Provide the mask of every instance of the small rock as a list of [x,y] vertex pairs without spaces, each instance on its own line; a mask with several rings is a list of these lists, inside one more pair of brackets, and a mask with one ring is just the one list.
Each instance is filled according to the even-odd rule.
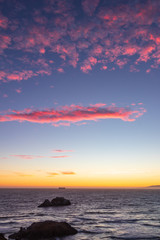
[[68,200],[62,197],[57,197],[53,199],[52,200],[51,202],[52,206],[62,206],[71,205],[71,202]]
[[52,206],[50,201],[47,199],[43,202],[43,203],[38,206],[39,207],[48,207]]
[[51,202],[47,199],[41,204],[37,207],[49,207],[60,206],[64,206],[71,205],[71,202],[68,200],[62,197],[57,197],[53,199],[52,200]]
[[77,230],[70,226],[68,223],[64,222],[46,221],[42,222],[39,222],[31,224],[27,229],[21,228],[20,231],[9,236],[9,238],[19,240],[23,239],[34,240],[56,237],[60,237],[64,236],[73,235],[77,233]]
[[0,240],[7,240],[4,236],[4,234],[0,233]]

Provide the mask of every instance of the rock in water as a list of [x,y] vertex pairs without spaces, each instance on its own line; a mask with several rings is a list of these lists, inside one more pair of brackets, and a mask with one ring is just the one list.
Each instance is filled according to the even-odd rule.
[[0,234],[0,240],[7,240],[1,232]]
[[57,197],[53,199],[52,200],[51,202],[52,206],[62,206],[71,205],[71,202],[68,200],[62,197]]
[[50,201],[47,199],[43,202],[43,203],[38,206],[39,207],[48,207],[52,206]]
[[71,205],[71,202],[68,200],[62,197],[57,197],[53,199],[52,200],[51,202],[47,199],[41,204],[37,207],[49,207],[60,206],[64,206]]
[[9,238],[19,240],[24,239],[33,240],[49,238],[56,237],[60,237],[64,236],[73,235],[77,233],[77,230],[70,226],[68,223],[64,222],[46,221],[42,222],[39,222],[31,224],[28,228],[24,229],[25,228],[21,228],[20,231],[9,236]]

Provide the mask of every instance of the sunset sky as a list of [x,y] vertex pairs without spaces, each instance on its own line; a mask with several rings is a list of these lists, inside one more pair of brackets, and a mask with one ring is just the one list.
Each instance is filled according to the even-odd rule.
[[160,0],[154,0],[26,0],[0,0],[0,187],[57,187],[61,186],[72,187],[142,187],[160,184],[160,129],[159,125],[160,115]]

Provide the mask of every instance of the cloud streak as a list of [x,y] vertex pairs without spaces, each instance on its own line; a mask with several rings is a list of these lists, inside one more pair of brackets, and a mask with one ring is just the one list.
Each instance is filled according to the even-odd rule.
[[62,172],[61,173],[61,174],[66,175],[75,175],[76,173],[72,171],[64,171]]
[[50,75],[51,73],[50,71],[42,70],[36,71],[38,72],[34,72],[31,70],[25,70],[21,72],[19,71],[14,71],[11,73],[10,73],[6,71],[0,71],[0,79],[2,82],[19,81],[26,80],[33,77],[40,75]]
[[71,156],[66,155],[54,156],[47,156],[33,155],[9,155],[12,157],[18,158],[26,160],[30,160],[38,158],[56,158],[54,159],[62,158],[66,158]]
[[27,160],[31,160],[37,158],[44,158],[44,156],[32,155],[11,155],[9,156],[14,157]]
[[62,155],[60,156],[51,156],[51,158],[57,158],[55,159],[60,158],[66,158],[71,156],[66,155]]
[[50,177],[52,177],[60,175],[76,175],[76,173],[72,171],[60,171],[58,172],[47,172],[47,175]]
[[86,121],[95,121],[107,119],[120,119],[124,121],[135,121],[136,119],[144,114],[145,110],[142,106],[140,107],[136,106],[138,107],[132,105],[132,110],[131,107],[117,107],[114,105],[108,106],[100,104],[101,105],[97,104],[95,105],[91,105],[87,107],[82,106],[78,105],[64,106],[60,108],[56,109],[35,110],[31,109],[25,109],[21,111],[18,111],[14,110],[10,111],[6,114],[2,115],[0,115],[0,122],[15,121],[22,122],[41,123],[49,123],[53,125],[58,126],[58,124],[63,125],[67,125],[71,123],[76,123]]
[[48,176],[51,177],[59,175],[59,173],[57,172],[47,172]]
[[73,150],[69,150],[59,149],[54,149],[56,150],[53,150],[53,152],[58,153],[73,152]]

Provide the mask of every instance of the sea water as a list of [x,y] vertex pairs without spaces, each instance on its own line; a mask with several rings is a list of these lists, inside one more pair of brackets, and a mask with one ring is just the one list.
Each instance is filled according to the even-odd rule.
[[[66,221],[78,230],[78,234],[56,239],[71,240],[97,240],[101,239],[112,240],[110,239],[118,240],[122,239],[139,240],[160,240],[160,189],[149,189],[144,189],[0,189],[0,232],[5,234],[6,236],[17,231],[22,227],[27,227],[34,222],[47,220],[60,221]],[[38,208],[38,205],[42,203],[45,199],[51,200],[57,196],[60,197],[64,197],[70,200],[72,204],[69,206],[60,207]]]

